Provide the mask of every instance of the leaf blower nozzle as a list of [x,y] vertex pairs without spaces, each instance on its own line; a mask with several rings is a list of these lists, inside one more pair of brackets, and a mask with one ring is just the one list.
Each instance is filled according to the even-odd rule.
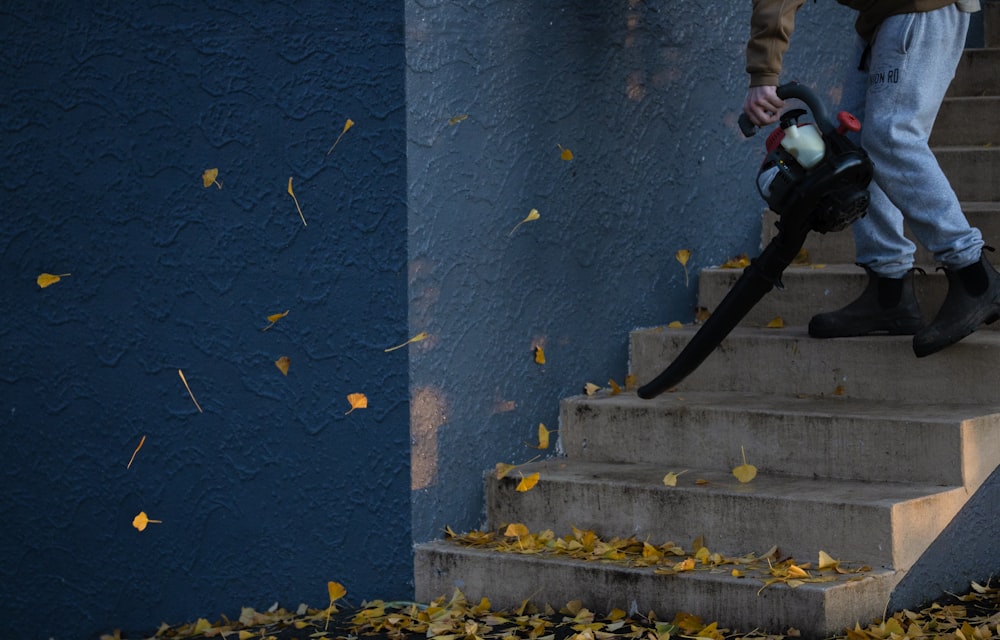
[[[835,121],[813,91],[804,85],[790,83],[777,87],[778,98],[800,100],[809,109],[792,108],[780,116],[779,125],[765,140],[766,154],[757,175],[757,188],[762,198],[779,217],[776,225],[778,232],[761,254],[751,262],[729,292],[673,362],[655,378],[638,389],[638,397],[650,399],[676,386],[699,366],[772,287],[779,286],[782,273],[799,253],[810,230],[825,233],[842,230],[867,213],[869,201],[868,187],[873,175],[872,164],[866,152],[848,138],[848,133],[860,131],[861,123],[851,113],[839,112]],[[755,136],[756,128],[743,113],[739,119],[739,125],[745,137]],[[811,111],[814,122],[798,122]]]

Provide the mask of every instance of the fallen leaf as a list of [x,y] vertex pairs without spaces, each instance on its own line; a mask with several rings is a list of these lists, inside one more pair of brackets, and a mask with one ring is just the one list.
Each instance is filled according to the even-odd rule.
[[127,465],[127,469],[130,469],[131,465],[133,462],[137,454],[142,447],[146,439],[146,435],[143,435],[140,440],[131,457]]
[[728,269],[741,269],[750,265],[750,261],[746,254],[743,254],[736,258],[729,259],[721,265],[721,268]]
[[539,423],[538,428],[538,449],[547,449],[549,446],[550,434],[552,433],[543,423]]
[[782,316],[775,316],[766,326],[766,328],[779,329],[784,327],[784,322]]
[[390,352],[401,348],[414,343],[427,339],[430,335],[426,332],[420,332],[405,342],[395,346],[385,349],[384,348],[384,352]]
[[448,122],[449,126],[453,126],[468,119],[469,115],[467,114],[460,114],[449,119]]
[[521,492],[527,492],[536,486],[540,478],[540,472],[536,472],[527,476],[522,475],[521,479],[516,488],[516,491]]
[[572,151],[557,144],[557,147],[561,150],[560,156],[562,160],[567,161],[572,161],[574,158]]
[[217,179],[219,170],[216,168],[204,170],[202,177],[204,187],[207,188],[214,184],[220,189],[222,188],[222,184]]
[[301,208],[293,190],[293,177],[289,177],[287,189],[288,194],[291,196],[302,221],[304,226],[308,226],[305,219]]
[[540,219],[540,214],[537,209],[532,208],[526,217],[522,220],[513,228],[509,234],[511,237],[517,229],[522,225],[528,222]]
[[584,391],[586,395],[591,396],[601,389],[598,385],[589,382],[584,385]]
[[841,396],[845,395],[845,389],[843,385],[839,385],[834,389],[833,394],[835,396]]
[[204,413],[200,405],[196,399],[190,387],[182,370],[178,368],[178,373],[188,393],[199,412],[200,413]]
[[265,332],[275,325],[277,321],[285,317],[289,314],[289,309],[284,312],[270,315],[266,318],[269,324],[260,330]]
[[354,126],[354,121],[349,118],[345,122],[342,130],[333,144],[328,151],[326,155],[328,156],[332,152],[339,142],[343,136],[348,130]]
[[132,523],[133,527],[140,531],[144,531],[148,524],[153,523],[162,523],[162,521],[150,519],[144,511],[140,511],[138,515],[133,519]]
[[699,323],[705,322],[711,315],[711,313],[707,307],[702,306],[698,306],[695,310],[695,321]]
[[525,537],[530,535],[529,529],[523,524],[519,523],[511,523],[506,528],[504,534],[505,537]]
[[611,395],[617,395],[621,393],[622,389],[618,383],[613,379],[609,379],[608,382],[609,386],[611,389]]
[[287,376],[289,370],[290,364],[290,358],[286,356],[281,356],[275,361],[275,365],[283,375]]
[[536,364],[542,365],[546,364],[545,354],[543,348],[540,346],[533,347],[534,355],[534,360]]
[[683,324],[679,321],[673,321],[671,322],[666,326],[670,329],[679,329],[683,328]]
[[741,445],[741,450],[743,458],[743,464],[736,467],[732,470],[733,475],[742,483],[747,483],[754,479],[757,473],[757,468],[754,466],[747,463],[744,449]]
[[632,374],[628,374],[625,378],[625,386],[626,390],[632,390],[638,387],[638,379],[636,375]]
[[61,278],[70,276],[71,274],[67,273],[58,275],[46,273],[42,273],[36,278],[36,282],[39,287],[44,289],[45,288],[60,281]]
[[352,408],[344,414],[349,414],[356,409],[368,408],[368,400],[365,394],[361,393],[353,393],[346,396]]
[[665,486],[676,487],[679,476],[686,472],[686,470],[679,472],[669,472],[664,476],[662,481]]
[[685,277],[685,286],[687,287],[689,284],[689,279],[687,267],[687,263],[691,255],[690,250],[684,249],[676,251],[675,256],[676,260],[681,264],[684,269]]

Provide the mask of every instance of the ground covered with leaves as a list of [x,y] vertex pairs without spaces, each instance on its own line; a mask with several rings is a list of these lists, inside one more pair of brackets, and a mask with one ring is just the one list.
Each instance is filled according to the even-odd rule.
[[[601,614],[590,611],[577,602],[570,602],[558,610],[546,606],[540,609],[527,602],[514,610],[494,610],[487,599],[471,603],[458,591],[428,603],[371,601],[356,608],[329,607],[321,609],[300,606],[295,612],[276,607],[263,613],[244,607],[238,620],[220,619],[213,622],[204,619],[174,626],[164,624],[154,634],[136,637],[161,639],[218,638],[229,640],[325,640],[372,638],[395,640],[414,638],[433,638],[445,640],[667,640],[671,638],[756,639],[798,637],[794,629],[783,630],[783,635],[744,634],[688,613],[677,613],[661,619],[656,614],[630,615],[620,609]],[[908,638],[942,638],[960,640],[987,640],[1000,637],[1000,588],[973,584],[967,593],[952,595],[919,611],[900,611],[881,622],[848,630],[835,637],[850,640],[884,640]],[[102,640],[119,640],[127,637],[117,632],[102,636]]]

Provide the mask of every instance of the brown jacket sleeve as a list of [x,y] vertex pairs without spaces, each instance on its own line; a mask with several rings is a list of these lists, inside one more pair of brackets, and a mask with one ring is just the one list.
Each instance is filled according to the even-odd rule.
[[746,49],[746,70],[750,75],[750,86],[777,85],[782,66],[782,58],[789,45],[794,26],[795,14],[806,0],[753,0],[751,22],[750,36]]

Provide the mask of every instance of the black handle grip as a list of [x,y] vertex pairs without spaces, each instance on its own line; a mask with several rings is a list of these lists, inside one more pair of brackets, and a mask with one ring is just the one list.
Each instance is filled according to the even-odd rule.
[[[778,97],[783,100],[790,99],[799,99],[809,108],[818,127],[823,135],[829,135],[837,130],[837,123],[830,118],[829,113],[826,107],[809,87],[795,82],[791,82],[777,87],[776,92]],[[756,128],[745,112],[740,114],[738,121],[741,131],[745,137],[752,137],[756,132]]]

